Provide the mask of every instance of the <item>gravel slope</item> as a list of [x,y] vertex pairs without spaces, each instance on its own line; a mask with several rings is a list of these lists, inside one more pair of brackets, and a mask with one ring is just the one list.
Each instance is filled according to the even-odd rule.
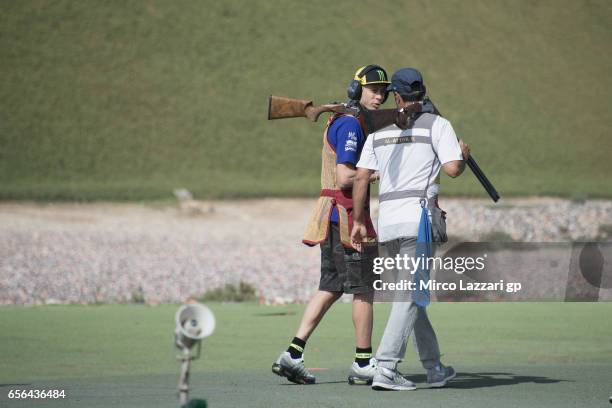
[[[201,202],[188,201],[176,206],[146,206],[134,204],[55,204],[1,203],[0,211],[0,304],[28,304],[128,302],[135,296],[143,296],[148,303],[178,302],[229,282],[247,281],[258,289],[262,301],[277,303],[307,300],[318,283],[319,250],[301,245],[301,235],[315,200],[303,199],[264,199],[260,200]],[[486,200],[446,199],[439,205],[448,212],[448,232],[454,239],[475,240],[492,236],[509,236],[514,240],[543,242],[582,239],[607,239],[612,230],[612,201],[601,200],[575,202],[565,199],[505,199],[502,204],[493,205]]]

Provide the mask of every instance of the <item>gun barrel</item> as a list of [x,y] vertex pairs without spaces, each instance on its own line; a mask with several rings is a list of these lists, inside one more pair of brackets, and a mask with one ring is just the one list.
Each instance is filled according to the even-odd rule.
[[[468,166],[472,171],[493,201],[496,202],[500,199],[500,196],[492,184],[478,165],[472,155],[470,155],[466,162]],[[430,99],[435,114],[442,115]]]
[[498,193],[492,184],[480,168],[473,157],[472,158],[471,154],[467,161],[468,166],[472,171],[475,175],[490,197],[494,202],[498,201],[500,197]]

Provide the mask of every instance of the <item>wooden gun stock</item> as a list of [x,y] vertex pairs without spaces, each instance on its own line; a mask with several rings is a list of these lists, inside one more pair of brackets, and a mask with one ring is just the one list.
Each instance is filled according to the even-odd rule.
[[406,128],[411,115],[421,111],[422,105],[418,104],[414,104],[401,110],[395,109],[367,110],[362,110],[358,117],[362,128],[367,136],[368,135],[391,125],[395,124],[402,129]]
[[316,122],[321,114],[325,112],[344,113],[355,115],[359,112],[357,109],[349,107],[343,104],[330,104],[314,106],[312,101],[289,98],[271,95],[269,98],[268,113],[268,120],[281,119],[286,118],[305,117],[314,122]]

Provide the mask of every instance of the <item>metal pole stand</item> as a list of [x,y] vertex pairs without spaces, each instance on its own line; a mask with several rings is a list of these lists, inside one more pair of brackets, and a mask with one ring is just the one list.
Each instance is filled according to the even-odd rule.
[[181,361],[181,368],[178,386],[178,394],[180,407],[199,407],[206,407],[207,405],[205,400],[195,400],[189,401],[189,387],[190,365],[191,361],[199,358],[201,349],[201,342],[197,341],[197,347],[194,355],[191,353],[191,349],[183,344],[177,337],[175,341],[181,351],[181,355],[177,355],[177,359]]

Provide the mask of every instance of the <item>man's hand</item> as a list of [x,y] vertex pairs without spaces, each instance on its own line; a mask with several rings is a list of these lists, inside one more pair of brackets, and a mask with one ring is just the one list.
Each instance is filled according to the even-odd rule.
[[371,183],[375,183],[380,179],[379,172],[380,171],[374,171],[374,172],[370,174],[369,181]]
[[358,168],[353,187],[352,195],[353,201],[353,223],[351,233],[351,242],[353,246],[357,251],[362,252],[361,242],[367,237],[367,230],[364,223],[365,217],[365,208],[367,197],[368,184],[373,171],[365,168]]
[[367,232],[365,224],[361,222],[353,220],[353,225],[351,233],[351,242],[353,246],[357,251],[362,252],[362,243],[367,234]]
[[460,139],[459,141],[460,149],[461,149],[464,161],[466,162],[470,155],[470,150],[469,145],[464,142],[463,139]]

